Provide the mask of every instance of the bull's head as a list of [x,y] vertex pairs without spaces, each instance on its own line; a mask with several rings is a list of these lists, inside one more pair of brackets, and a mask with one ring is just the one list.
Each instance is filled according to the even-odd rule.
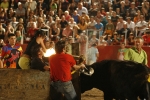
[[80,80],[81,88],[81,92],[84,93],[84,92],[93,88],[93,82],[92,84],[93,80],[92,82],[92,77],[94,74],[94,69],[92,67],[86,66],[86,68],[80,70]]
[[94,73],[94,69],[90,67],[87,68],[86,66],[84,69],[80,69],[80,72],[86,75],[90,76]]

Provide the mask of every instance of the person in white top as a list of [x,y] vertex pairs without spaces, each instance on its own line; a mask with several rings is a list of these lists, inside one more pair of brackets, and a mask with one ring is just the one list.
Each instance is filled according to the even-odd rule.
[[26,4],[25,2],[25,7],[26,9],[29,8],[33,11],[35,10],[37,5],[36,1],[31,0],[27,0]]
[[77,12],[81,17],[83,10],[87,15],[88,13],[88,12],[87,8],[83,7],[83,3],[81,2],[79,3],[78,4]]
[[90,22],[88,24],[88,29],[94,29],[95,24],[96,26],[96,21],[94,20],[94,16],[91,16],[90,18]]
[[87,64],[90,65],[97,61],[97,60],[99,56],[99,52],[97,48],[97,44],[92,44],[92,47],[89,48],[87,52]]
[[49,20],[46,22],[46,26],[47,24],[50,28],[53,22],[54,24],[55,22],[55,20],[54,22],[52,16],[49,16]]
[[135,24],[131,19],[131,17],[127,17],[127,21],[126,25],[127,23],[127,28],[128,28],[133,32],[134,32]]
[[70,18],[69,24],[72,29],[73,29],[75,25],[77,25],[75,21],[74,22],[74,18]]
[[147,28],[148,24],[144,19],[144,16],[142,14],[140,17],[140,21],[136,24],[135,29],[136,27],[136,36],[139,35],[137,36],[141,36]]

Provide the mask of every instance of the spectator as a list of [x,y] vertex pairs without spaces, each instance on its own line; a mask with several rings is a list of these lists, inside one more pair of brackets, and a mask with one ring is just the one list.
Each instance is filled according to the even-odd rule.
[[147,28],[148,26],[147,27],[148,23],[144,20],[144,16],[142,14],[140,17],[140,21],[137,23],[135,27],[136,31],[136,36],[142,36],[142,35]]
[[65,36],[67,37],[65,38],[69,38],[69,36],[72,36],[73,38],[73,31],[69,24],[66,24],[66,26],[63,30],[62,35]]
[[101,19],[96,19],[97,24],[96,22],[95,26],[95,30],[99,33],[99,36],[102,36],[103,34],[103,29],[104,27],[100,20]]
[[114,25],[111,21],[111,18],[109,16],[108,21],[107,25],[106,23],[104,34],[106,35],[110,35],[111,37],[113,33],[115,28],[114,29]]
[[112,45],[112,42],[111,35],[108,35],[107,38],[106,43],[107,41],[107,45]]
[[8,42],[7,38],[8,40],[8,34],[10,34],[14,33],[14,29],[13,28],[10,24],[11,23],[8,23],[6,28],[4,41],[7,42]]
[[64,28],[65,28],[68,23],[66,19],[65,21],[65,17],[66,16],[62,15],[60,23],[60,38],[62,36],[62,32]]
[[0,5],[2,8],[7,9],[9,8],[9,4],[8,0],[3,0],[1,4]]
[[71,17],[72,16],[70,16],[68,11],[66,11],[64,12],[65,20],[68,21],[69,21]]
[[131,17],[127,17],[127,19],[126,17],[127,21],[126,25],[127,23],[127,28],[128,28],[132,31],[130,32],[134,32],[135,24],[131,19]]
[[37,45],[33,47],[32,50],[32,56],[31,65],[31,69],[35,69],[43,71],[48,71],[50,68],[50,66],[46,64],[43,60],[43,53],[41,45]]
[[52,23],[50,33],[49,32],[51,41],[57,42],[59,38],[60,33],[60,29],[56,26],[56,23]]
[[16,68],[17,66],[17,64],[21,54],[22,54],[22,49],[20,45],[16,44],[16,38],[15,34],[10,34],[9,33],[8,38],[9,43],[5,46],[2,48],[2,52],[1,57],[2,55],[1,59],[3,60],[3,68]]
[[64,13],[65,11],[69,11],[69,2],[65,0],[61,0],[60,3],[60,8],[59,6],[60,10],[59,8],[59,14],[58,14],[60,18]]
[[26,9],[29,8],[33,11],[35,11],[37,4],[37,2],[32,0],[27,0],[26,4],[25,2],[25,7]]
[[70,18],[69,24],[72,29],[74,29],[74,25],[75,27],[77,25],[73,18]]
[[128,60],[136,62],[141,63],[145,65],[147,65],[147,56],[146,52],[142,49],[142,46],[144,42],[143,38],[139,37],[135,37],[135,46],[128,49],[124,56],[124,60]]
[[115,29],[117,24],[119,18],[117,14],[116,16],[116,12],[114,10],[111,17],[112,24],[113,22]]
[[117,32],[114,32],[112,40],[112,45],[119,45],[120,43],[120,41],[118,37],[116,36],[118,35]]
[[149,5],[150,5],[148,1],[147,0],[143,0],[142,5],[142,9],[141,10],[145,18],[143,19],[148,20],[149,20],[149,11],[150,9]]
[[149,29],[144,32],[145,34],[142,36],[144,41],[144,45],[150,45],[150,33]]
[[116,33],[117,31],[118,35],[121,35],[121,30],[123,27],[123,26],[126,22],[125,20],[124,22],[122,15],[121,17],[120,15],[119,20],[116,27]]
[[15,10],[18,8],[18,0],[10,0],[9,4],[9,8],[11,8]]
[[24,10],[23,6],[21,2],[18,2],[18,7],[16,11],[16,15],[18,19],[21,18],[25,19],[25,8]]
[[4,11],[0,13],[0,23],[2,23],[4,27],[6,27],[6,23],[7,19],[6,20],[5,12]]
[[127,40],[127,44],[130,45],[134,45],[134,34],[131,32]]
[[[36,25],[33,21],[32,23],[31,21],[30,26],[27,31],[26,37],[30,38],[31,39],[35,34],[35,33],[38,29],[37,30]],[[25,34],[24,33],[24,35],[25,35]],[[29,42],[29,41],[28,40],[28,42]]]
[[104,36],[100,36],[98,45],[102,46],[106,46],[107,44],[108,43],[104,40]]
[[127,39],[128,38],[130,33],[131,33],[131,31],[128,27],[127,29],[127,24],[125,22],[122,29],[121,27],[120,34],[126,36],[125,38]]
[[7,16],[8,20],[12,21],[11,20],[13,16],[14,18],[16,15],[16,10],[15,12],[13,8],[10,8],[8,11],[8,15]]
[[87,54],[87,65],[90,65],[97,61],[97,60],[99,56],[99,52],[97,48],[97,44],[92,44],[90,48],[88,49]]
[[123,43],[120,43],[120,49],[118,49],[117,59],[120,60],[124,60],[124,55],[127,50],[125,47],[125,43],[121,42]]
[[86,56],[87,50],[88,44],[87,46],[88,42],[88,38],[86,34],[86,31],[82,31],[81,35],[80,33],[80,38],[76,41],[80,43],[80,51],[79,49],[80,55],[82,55]]
[[75,22],[78,23],[79,23],[79,18],[80,20],[79,16],[80,17],[79,13],[78,15],[76,10],[74,11],[72,16]]
[[3,40],[4,40],[5,34],[5,27],[4,29],[1,22],[0,24],[0,39]]
[[142,15],[140,10],[137,10],[137,12],[134,17],[133,20],[135,24],[138,24],[136,23],[140,21],[140,16]]
[[16,31],[15,33],[16,37],[16,43],[22,44],[21,43],[21,39],[23,38],[20,31]]
[[82,15],[80,15],[80,20],[81,22],[82,18],[84,18],[86,22],[87,23],[88,23],[90,19],[88,15],[87,16],[86,11],[85,13],[83,10]]
[[133,19],[135,14],[136,14],[136,13],[138,9],[139,8],[135,7],[135,2],[131,2],[131,5],[129,9],[129,13],[131,18]]
[[16,17],[12,17],[12,19],[10,23],[11,26],[15,29],[18,23],[16,20]]
[[83,10],[87,15],[88,13],[88,12],[87,8],[83,7],[83,3],[81,1],[80,3],[78,3],[77,12],[81,17]]
[[49,18],[47,22],[46,21],[46,26],[47,24],[50,28],[53,22],[54,24],[55,22],[52,17],[53,16],[49,16]]
[[96,33],[94,30],[93,35],[89,42],[89,47],[93,46],[91,45],[93,44],[97,44],[98,46],[98,38],[96,36],[97,31]]
[[96,16],[98,11],[97,4],[95,3],[94,2],[90,10],[89,11],[89,16]]
[[78,25],[79,29],[83,31],[87,29],[88,25],[86,22],[85,18],[82,18],[82,19]]

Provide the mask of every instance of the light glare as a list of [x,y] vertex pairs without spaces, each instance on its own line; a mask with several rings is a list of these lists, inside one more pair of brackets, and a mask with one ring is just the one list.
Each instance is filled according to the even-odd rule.
[[44,57],[49,57],[54,54],[55,54],[55,51],[52,47],[51,49],[47,49],[46,52],[45,54],[44,52]]

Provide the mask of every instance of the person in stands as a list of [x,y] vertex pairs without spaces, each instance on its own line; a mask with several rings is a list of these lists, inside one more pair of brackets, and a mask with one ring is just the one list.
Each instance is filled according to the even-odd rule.
[[1,59],[3,62],[3,68],[16,68],[18,63],[18,61],[20,57],[20,55],[21,55],[23,51],[21,46],[20,45],[16,43],[16,38],[15,34],[8,34],[8,44],[2,47]]

